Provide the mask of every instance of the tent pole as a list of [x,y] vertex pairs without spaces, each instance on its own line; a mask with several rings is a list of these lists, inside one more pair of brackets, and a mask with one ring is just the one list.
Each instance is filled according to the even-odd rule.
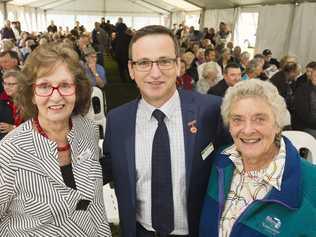
[[193,5],[199,8],[204,8],[204,6],[199,5],[193,1],[191,0],[184,0],[184,1]]
[[202,8],[200,15],[199,24],[199,30],[202,31],[205,24],[205,12],[206,12],[205,8]]
[[7,4],[7,2],[3,2],[4,13],[3,17],[4,15],[4,20],[7,20],[8,18]]

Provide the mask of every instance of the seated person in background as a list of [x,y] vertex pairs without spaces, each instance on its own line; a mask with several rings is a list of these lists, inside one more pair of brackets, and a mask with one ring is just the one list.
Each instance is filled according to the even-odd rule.
[[196,82],[197,82],[199,78],[197,68],[197,66],[194,61],[194,54],[192,52],[188,51],[189,52],[184,53],[181,58],[182,59],[185,61],[186,61],[187,68],[186,73],[191,76],[195,83]]
[[235,46],[233,50],[232,56],[233,60],[235,63],[240,64],[241,56],[241,50],[240,46]]
[[[0,71],[1,77],[6,71],[11,70],[20,70],[19,67],[19,58],[17,52],[9,50],[10,51],[6,51],[0,52],[0,67],[1,73]],[[3,88],[2,83],[0,83],[0,94],[3,90]],[[0,81],[0,82],[2,82],[1,78]]]
[[14,96],[16,96],[17,92],[17,83],[23,76],[23,75],[20,71],[8,70],[3,76],[3,80],[2,85],[3,83],[4,90],[0,95],[0,140],[8,133],[12,130],[22,122],[22,120],[17,108],[14,103],[13,100]]
[[259,64],[261,64],[261,72],[259,76],[258,77],[259,79],[264,81],[269,79],[265,72],[262,70],[265,63],[264,56],[261,54],[255,54],[253,59],[258,61]]
[[258,60],[254,59],[251,59],[247,65],[245,73],[242,77],[242,80],[256,79],[260,79],[259,77],[262,72],[262,65]]
[[199,81],[202,77],[202,72],[205,65],[210,62],[214,62],[216,64],[217,72],[217,81],[221,80],[223,77],[221,68],[216,61],[216,53],[214,49],[208,49],[208,48],[204,50],[205,63],[199,65],[197,69],[199,77]]
[[311,227],[315,222],[316,210],[316,194],[315,190],[316,176],[316,167],[307,161],[301,158],[298,152],[288,138],[281,136],[282,129],[287,123],[287,116],[288,112],[283,98],[279,95],[278,91],[271,83],[258,80],[243,81],[228,89],[221,107],[221,112],[224,122],[229,128],[234,144],[218,151],[213,157],[213,164],[200,221],[200,237],[218,236],[243,237],[265,237],[278,236],[283,237],[316,236],[316,229]]
[[8,70],[19,70],[19,60],[18,53],[14,51],[4,51],[0,53],[0,65],[2,72],[4,72]]
[[286,64],[291,63],[298,63],[297,57],[293,55],[285,55],[285,56],[281,58],[280,63],[280,71]]
[[85,61],[84,50],[86,48],[90,45],[90,35],[87,33],[82,33],[79,38],[74,47],[75,51],[78,53],[80,60]]
[[227,48],[231,51],[232,54],[233,52],[234,47],[233,42],[229,41],[231,42],[227,42],[226,47]]
[[263,50],[262,54],[264,57],[265,62],[263,68],[266,69],[272,65],[275,65],[276,68],[279,68],[280,66],[280,64],[276,58],[272,58],[272,54],[271,50],[267,49]]
[[202,48],[199,48],[196,53],[195,55],[194,62],[195,63],[197,67],[205,62],[204,51],[206,50]]
[[30,39],[25,42],[25,48],[24,46],[21,50],[21,52],[22,57],[23,63],[32,51],[33,51],[36,46],[36,45],[33,39]]
[[111,236],[110,228],[107,219],[103,199],[103,188],[101,168],[99,162],[99,149],[98,145],[99,137],[97,126],[83,116],[90,104],[91,90],[90,84],[83,71],[76,52],[62,44],[48,43],[36,48],[29,57],[23,69],[24,77],[18,83],[17,105],[21,109],[21,115],[26,121],[1,140],[0,151],[0,191],[1,195],[0,210],[0,236],[87,236],[91,237],[104,236]]
[[310,79],[305,83],[298,87],[295,92],[294,101],[294,108],[293,123],[292,125],[293,129],[305,131],[309,133],[316,138],[316,68],[314,68],[311,73]]
[[240,59],[240,63],[239,63],[242,74],[244,74],[248,63],[250,59],[250,54],[247,52],[245,51],[241,53]]
[[299,74],[299,67],[297,63],[295,62],[290,62],[283,65],[283,66],[280,71],[273,75],[271,79],[270,80],[277,88],[281,96],[285,99],[289,112],[293,115],[293,105],[294,95],[296,88],[296,79]]
[[185,60],[181,59],[180,63],[181,63],[180,71],[180,75],[177,78],[176,85],[177,83],[177,88],[185,89],[190,90],[194,89],[193,88],[194,81],[190,75],[186,72],[187,68],[187,65]]
[[222,97],[224,97],[226,91],[228,87],[231,87],[241,80],[241,71],[239,65],[235,63],[231,63],[227,65],[224,71],[224,78],[221,80],[215,85],[209,89],[207,93],[210,94],[216,95]]
[[222,70],[223,71],[227,64],[231,63],[232,62],[233,62],[231,50],[229,48],[225,48],[221,51],[221,55],[218,61],[217,62],[221,68]]
[[208,62],[203,68],[202,74],[202,78],[197,82],[196,87],[196,91],[200,92],[202,94],[207,94],[207,92],[210,88],[216,84],[217,80],[217,76],[218,72],[217,71],[216,62]]
[[86,75],[89,79],[91,83],[92,86],[96,86],[100,88],[104,87],[106,83],[106,74],[103,66],[97,64],[97,54],[93,47],[90,46],[84,49],[85,60],[84,67]]
[[313,70],[316,70],[316,62],[314,61],[312,61],[307,64],[305,68],[306,68],[306,69],[305,73],[301,75],[301,76],[297,78],[296,82],[297,86],[298,87],[305,84],[306,83],[310,80],[311,80],[311,75]]

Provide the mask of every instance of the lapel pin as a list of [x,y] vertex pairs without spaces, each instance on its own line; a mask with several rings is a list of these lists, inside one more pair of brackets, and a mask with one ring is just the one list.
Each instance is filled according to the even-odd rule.
[[189,121],[188,125],[190,128],[190,132],[193,134],[197,133],[198,130],[196,126],[196,120],[194,120],[190,122]]

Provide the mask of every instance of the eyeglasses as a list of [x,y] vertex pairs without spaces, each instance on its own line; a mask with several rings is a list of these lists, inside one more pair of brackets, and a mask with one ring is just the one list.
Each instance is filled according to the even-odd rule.
[[12,87],[18,84],[16,83],[7,83],[3,81],[2,84],[3,86],[8,87]]
[[153,61],[151,60],[146,60],[132,61],[132,65],[134,66],[137,71],[147,72],[151,70],[154,63],[156,63],[158,66],[160,70],[168,70],[172,68],[173,68],[174,64],[175,63],[177,59],[175,58],[164,58]]
[[64,83],[60,83],[57,87],[55,87],[48,83],[33,84],[33,89],[36,95],[39,96],[43,97],[47,97],[52,95],[54,90],[57,90],[60,95],[63,96],[70,96],[74,94],[75,93],[75,89],[76,87],[74,83],[70,83],[62,82]]

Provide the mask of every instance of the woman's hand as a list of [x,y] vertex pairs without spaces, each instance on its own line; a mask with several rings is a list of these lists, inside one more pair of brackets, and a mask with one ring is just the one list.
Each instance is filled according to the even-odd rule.
[[94,62],[90,62],[92,61],[88,62],[87,63],[87,64],[89,68],[94,75],[97,73],[96,67],[96,63]]
[[15,127],[14,125],[2,122],[0,124],[0,133],[7,133],[14,129]]

